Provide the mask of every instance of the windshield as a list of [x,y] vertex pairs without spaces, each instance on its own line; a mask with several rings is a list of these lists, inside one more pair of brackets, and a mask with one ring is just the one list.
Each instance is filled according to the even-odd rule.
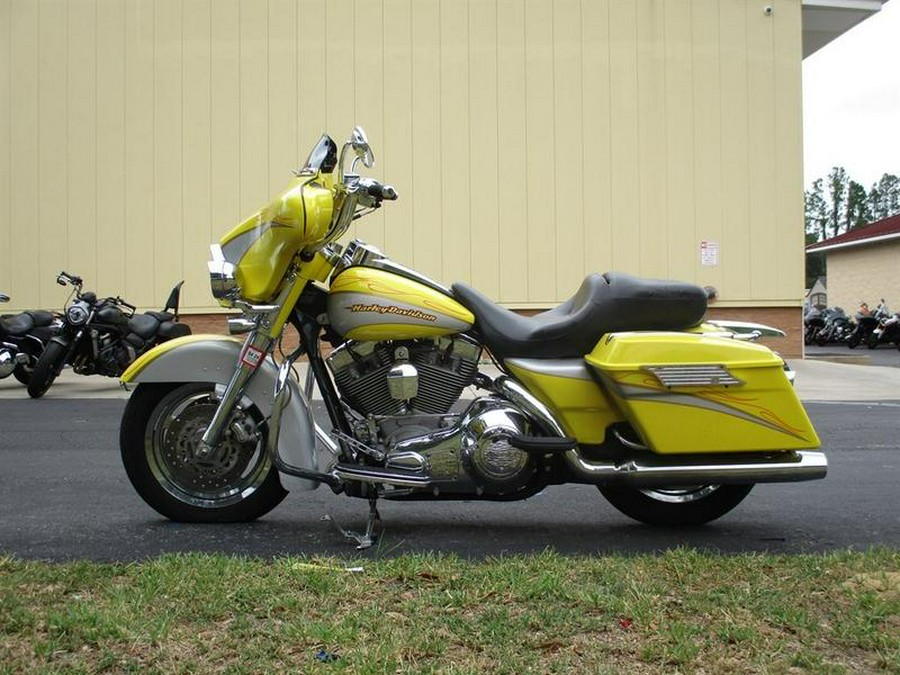
[[332,173],[337,163],[337,147],[334,141],[327,135],[323,134],[312,150],[308,158],[304,167],[299,174],[304,175],[311,175],[319,172],[328,173]]

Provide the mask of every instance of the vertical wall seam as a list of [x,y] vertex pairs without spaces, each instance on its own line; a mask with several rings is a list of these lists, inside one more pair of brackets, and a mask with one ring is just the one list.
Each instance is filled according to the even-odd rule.
[[[7,182],[8,198],[6,207],[7,215],[7,224],[5,254],[5,263],[8,269],[10,268],[12,244],[12,229],[14,225],[12,218],[12,120],[12,99],[11,94],[12,86],[12,2],[6,4],[7,12],[5,24],[7,28],[7,56],[6,60],[7,68],[7,76],[6,80],[8,89],[7,99],[9,107],[7,118],[7,147],[9,151],[6,158],[7,168]],[[12,291],[12,280],[10,276],[9,282]]]
[[529,231],[530,216],[529,211],[529,201],[527,197],[528,184],[529,146],[527,142],[529,135],[528,112],[527,112],[529,96],[528,91],[528,61],[527,57],[528,7],[528,0],[520,0],[523,12],[522,47],[523,93],[524,107],[522,111],[525,141],[524,146],[525,172],[524,227],[523,239],[525,244],[525,253],[524,262],[526,266],[525,285],[525,295],[530,301],[531,297],[530,280],[527,270],[530,250]]
[[[467,96],[466,105],[466,124],[468,139],[468,161],[470,168],[472,164],[472,121],[471,109],[472,105],[471,84],[471,56],[472,42],[471,19],[472,14],[471,1],[466,3],[466,32],[467,36],[466,51]],[[472,254],[474,238],[473,234],[473,216],[472,209],[473,183],[472,178],[473,172],[469,170],[469,182],[467,210],[468,214],[469,247],[467,281],[471,284],[474,280]]]
[[[550,165],[556,167],[558,151],[557,116],[556,103],[557,99],[556,88],[556,0],[553,0],[550,10],[550,42],[549,46],[550,66],[550,78],[551,104],[550,108],[551,126],[551,152]],[[550,192],[552,203],[552,252],[548,258],[553,264],[553,279],[554,297],[560,297],[559,280],[559,270],[557,256],[559,245],[558,199],[556,194],[557,180],[555,169],[550,175]]]
[[[37,188],[40,193],[42,135],[40,114],[42,99],[42,70],[40,62],[42,4],[37,2],[37,21],[35,39],[37,50],[37,61],[35,69],[37,74],[36,92],[37,106],[36,132],[37,136],[37,150],[35,163],[36,167],[35,177],[37,181]],[[42,241],[42,224],[43,200],[37,198],[37,220],[38,242]],[[38,246],[37,256],[38,260],[38,270],[43,269],[43,246]],[[38,280],[38,294],[41,306],[47,304],[42,295],[42,284]]]

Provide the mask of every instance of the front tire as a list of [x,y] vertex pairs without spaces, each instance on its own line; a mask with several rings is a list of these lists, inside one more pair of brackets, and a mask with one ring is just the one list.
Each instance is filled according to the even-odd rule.
[[651,525],[674,527],[698,526],[721,517],[737,506],[751,491],[753,484],[738,484],[734,485],[703,485],[679,487],[643,489],[617,485],[599,486],[600,493],[620,512],[640,522]]
[[16,380],[22,384],[27,386],[31,379],[34,369],[36,361],[30,356],[28,363],[18,364],[14,369],[13,374]]
[[144,501],[160,514],[174,521],[198,523],[248,522],[266,514],[281,502],[287,493],[280,484],[277,472],[266,449],[267,429],[265,417],[246,397],[236,410],[235,417],[213,454],[205,459],[197,458],[195,453],[199,441],[218,405],[214,385],[207,383],[183,384],[140,384],[131,396],[123,415],[120,431],[120,446],[122,458],[129,480]]
[[42,397],[54,382],[64,366],[68,347],[57,342],[50,342],[44,350],[36,364],[27,383],[27,390],[30,397],[36,399]]

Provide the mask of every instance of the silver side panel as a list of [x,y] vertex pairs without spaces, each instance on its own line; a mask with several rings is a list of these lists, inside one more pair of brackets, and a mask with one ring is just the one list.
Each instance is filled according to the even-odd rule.
[[506,361],[514,367],[541,375],[572,379],[586,380],[590,381],[594,379],[589,372],[583,359],[540,359],[514,358]]
[[[228,384],[235,369],[242,346],[241,342],[228,339],[213,338],[185,344],[163,354],[149,364],[134,377],[133,382],[210,382],[223,385]],[[290,398],[282,413],[278,443],[278,454],[286,464],[318,471],[315,435],[310,413],[297,384],[293,379],[289,379]],[[267,358],[252,378],[245,392],[267,419],[271,414],[278,369],[271,358]],[[316,482],[280,474],[281,484],[288,490],[310,490],[319,486]]]

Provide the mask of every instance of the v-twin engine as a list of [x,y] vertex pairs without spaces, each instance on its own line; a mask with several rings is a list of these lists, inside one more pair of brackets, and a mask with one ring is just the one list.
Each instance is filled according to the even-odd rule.
[[335,350],[327,360],[337,386],[345,402],[360,414],[381,416],[413,413],[445,414],[459,398],[464,388],[473,384],[482,348],[475,342],[464,337],[438,338],[401,341],[367,342],[349,342]]
[[431,494],[507,494],[523,488],[534,474],[534,462],[529,454],[512,446],[510,438],[529,434],[527,416],[509,402],[494,396],[484,396],[473,401],[461,412],[450,413],[465,388],[475,381],[481,347],[469,338],[457,337],[385,342],[350,342],[335,350],[328,361],[337,386],[345,402],[362,416],[355,428],[356,448],[381,465],[385,473],[376,481],[385,486],[386,496],[408,493],[404,488],[420,485]]

